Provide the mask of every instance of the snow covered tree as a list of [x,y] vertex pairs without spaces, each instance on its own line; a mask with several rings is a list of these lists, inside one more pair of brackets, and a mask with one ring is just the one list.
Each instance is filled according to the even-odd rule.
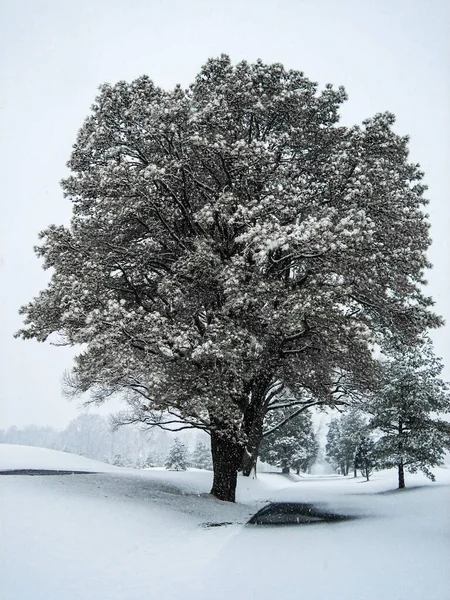
[[376,445],[368,430],[364,430],[360,434],[355,456],[355,467],[359,469],[368,482],[377,462]]
[[347,464],[351,464],[353,468],[353,476],[357,477],[358,462],[357,458],[361,445],[368,447],[369,443],[368,439],[369,435],[367,429],[367,419],[359,410],[351,409],[341,416],[341,442],[344,453],[348,460]]
[[142,469],[155,467],[160,466],[164,466],[165,462],[165,461],[161,456],[159,452],[149,452],[146,457],[142,460],[141,467]]
[[351,467],[356,478],[357,473],[357,462],[356,458],[359,447],[361,443],[367,436],[367,424],[364,418],[360,412],[356,410],[349,410],[338,418],[331,421],[327,435],[326,451],[327,456],[343,475],[347,475]]
[[200,441],[197,443],[189,461],[191,466],[196,468],[210,470],[212,467],[212,462],[210,449],[202,442]]
[[112,463],[113,465],[122,467],[126,466],[126,464],[121,454],[120,453],[116,453],[113,458],[112,461]]
[[387,468],[396,467],[398,471],[398,485],[400,489],[405,487],[405,471],[414,472],[420,470],[434,481],[434,476],[430,469],[443,463],[446,449],[450,449],[450,422],[441,419],[440,415],[450,412],[450,401],[447,384],[439,377],[443,368],[442,361],[434,355],[432,343],[429,338],[424,337],[421,344],[390,350],[382,364],[382,380],[380,390],[368,404],[367,410],[372,414],[370,426],[381,435],[375,447],[380,465]]
[[293,457],[292,466],[298,476],[302,472],[311,473],[311,469],[318,457],[320,446],[316,433],[312,430],[309,435],[305,437],[305,443],[302,449],[297,452]]
[[289,473],[291,468],[295,469],[297,473],[308,468],[316,458],[319,446],[314,431],[311,415],[305,410],[292,418],[282,410],[269,413],[266,423],[267,430],[260,445],[260,458],[270,464],[281,468],[283,473]]
[[340,418],[333,418],[330,423],[326,438],[326,444],[325,448],[326,454],[326,458],[338,472],[344,475],[348,474],[348,464],[343,455],[340,444],[340,439],[341,435],[340,430]]
[[300,72],[258,62],[232,65],[228,56],[208,60],[189,89],[161,90],[145,75],[130,83],[105,84],[79,133],[68,164],[71,174],[61,185],[74,207],[70,227],[52,225],[40,234],[42,241],[36,252],[53,274],[47,287],[22,310],[26,326],[16,335],[79,347],[71,380],[74,393],[89,392],[96,403],[120,393],[128,407],[122,421],[172,428],[196,427],[210,433],[214,472],[212,493],[220,499],[234,501],[237,471],[246,460],[245,473],[256,459],[267,411],[277,405],[280,390],[287,387],[292,394],[283,403],[298,408],[321,403],[335,404],[349,390],[371,386],[374,364],[370,347],[388,334],[412,340],[419,332],[442,323],[431,311],[432,301],[422,293],[424,269],[429,266],[425,254],[430,242],[419,166],[408,162],[408,140],[393,133],[393,114],[379,114],[356,127],[338,126],[339,107],[346,98],[345,90],[327,85],[322,91]]
[[61,432],[61,440],[64,451],[82,455],[87,457],[101,460],[109,454],[111,443],[111,431],[107,419],[97,414],[81,414],[71,421],[64,431]]
[[188,466],[187,454],[187,450],[185,445],[177,437],[175,439],[165,463],[166,469],[181,471],[179,470],[186,470]]
[[20,429],[15,426],[13,426],[6,430],[0,430],[0,443],[18,444],[48,448],[57,450],[62,449],[61,442],[61,433],[51,427],[31,425]]

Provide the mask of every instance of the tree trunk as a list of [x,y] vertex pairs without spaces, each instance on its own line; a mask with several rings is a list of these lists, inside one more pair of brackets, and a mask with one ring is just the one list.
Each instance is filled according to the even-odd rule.
[[247,477],[251,475],[252,471],[256,473],[256,467],[258,454],[254,452],[250,453],[247,447],[244,452],[241,466],[242,474]]
[[243,456],[241,468],[243,476],[250,476],[251,472],[256,470],[257,459],[259,454],[259,449],[262,438],[263,428],[263,416],[257,415],[259,416],[254,417],[252,423],[248,423],[243,427],[248,431],[247,436],[247,444]]
[[241,445],[231,441],[224,432],[216,431],[211,431],[211,449],[213,464],[213,485],[210,493],[217,498],[224,501],[235,502],[235,494],[237,482],[237,473],[242,460],[243,449]]
[[398,487],[399,489],[403,489],[405,488],[405,484],[404,469],[403,461],[401,461],[398,465]]
[[267,408],[265,402],[267,391],[273,378],[272,373],[266,373],[257,377],[253,381],[251,387],[251,401],[244,412],[243,419],[243,429],[247,439],[246,448],[243,454],[241,469],[244,476],[249,476],[254,469],[255,473],[260,444],[263,436],[263,424]]
[[282,469],[282,474],[288,474],[290,473],[290,469],[289,466],[283,466]]
[[402,419],[399,419],[398,426],[398,434],[399,440],[398,447],[401,458],[400,462],[398,464],[398,477],[399,489],[404,489],[405,487],[404,469],[403,458],[403,423]]

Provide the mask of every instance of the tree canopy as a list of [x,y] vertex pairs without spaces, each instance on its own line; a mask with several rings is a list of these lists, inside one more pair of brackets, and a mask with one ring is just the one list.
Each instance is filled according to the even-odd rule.
[[18,335],[43,341],[49,338],[79,348],[72,375],[73,387],[100,402],[119,392],[130,407],[125,420],[172,427],[194,426],[211,433],[215,478],[212,492],[222,499],[234,499],[235,474],[244,454],[256,456],[266,412],[282,388],[290,389],[292,405],[337,402],[350,388],[368,388],[375,365],[371,347],[387,335],[412,339],[420,332],[441,322],[431,311],[432,301],[423,294],[424,270],[429,266],[425,253],[430,242],[421,170],[408,161],[408,139],[394,134],[392,113],[379,114],[356,127],[339,126],[339,108],[346,98],[345,90],[328,85],[322,90],[300,72],[261,62],[232,64],[227,56],[208,60],[189,89],[161,90],[145,75],[130,83],[104,84],[79,133],[68,164],[71,174],[61,184],[74,209],[69,227],[52,225],[43,231],[36,251],[52,274],[48,286],[22,310],[26,324]]

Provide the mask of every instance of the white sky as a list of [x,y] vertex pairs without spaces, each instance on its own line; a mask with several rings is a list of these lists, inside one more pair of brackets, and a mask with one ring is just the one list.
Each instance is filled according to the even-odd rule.
[[[226,52],[234,61],[262,59],[267,62],[282,62],[286,67],[302,70],[311,80],[345,86],[350,97],[342,113],[345,123],[359,122],[379,111],[390,110],[397,115],[397,132],[411,134],[411,156],[424,168],[429,191],[433,244],[429,255],[435,266],[429,277],[429,292],[436,300],[436,311],[450,320],[450,299],[449,249],[450,213],[447,196],[450,184],[450,2],[445,0],[231,0],[219,2],[214,0],[0,0],[0,77],[1,321],[1,354],[0,427],[35,423],[62,427],[75,415],[78,408],[61,397],[61,375],[71,364],[72,350],[12,339],[13,332],[22,324],[16,310],[38,293],[48,280],[32,250],[39,231],[51,223],[68,222],[71,204],[62,197],[58,182],[64,175],[72,144],[101,83],[134,78],[146,72],[159,86],[188,85],[207,58]],[[437,353],[445,358],[446,378],[450,379],[449,325],[434,334]]]

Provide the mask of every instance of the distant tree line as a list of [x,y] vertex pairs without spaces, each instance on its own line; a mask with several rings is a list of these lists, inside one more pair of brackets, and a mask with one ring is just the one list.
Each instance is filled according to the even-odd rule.
[[152,464],[162,467],[171,443],[171,437],[169,433],[159,430],[143,431],[135,427],[123,427],[113,431],[110,424],[109,418],[96,414],[81,414],[72,420],[65,429],[60,430],[47,426],[30,425],[22,428],[13,426],[5,430],[0,430],[0,443],[18,444],[34,446],[69,452],[85,456],[97,460],[129,466],[138,467],[151,460]]

